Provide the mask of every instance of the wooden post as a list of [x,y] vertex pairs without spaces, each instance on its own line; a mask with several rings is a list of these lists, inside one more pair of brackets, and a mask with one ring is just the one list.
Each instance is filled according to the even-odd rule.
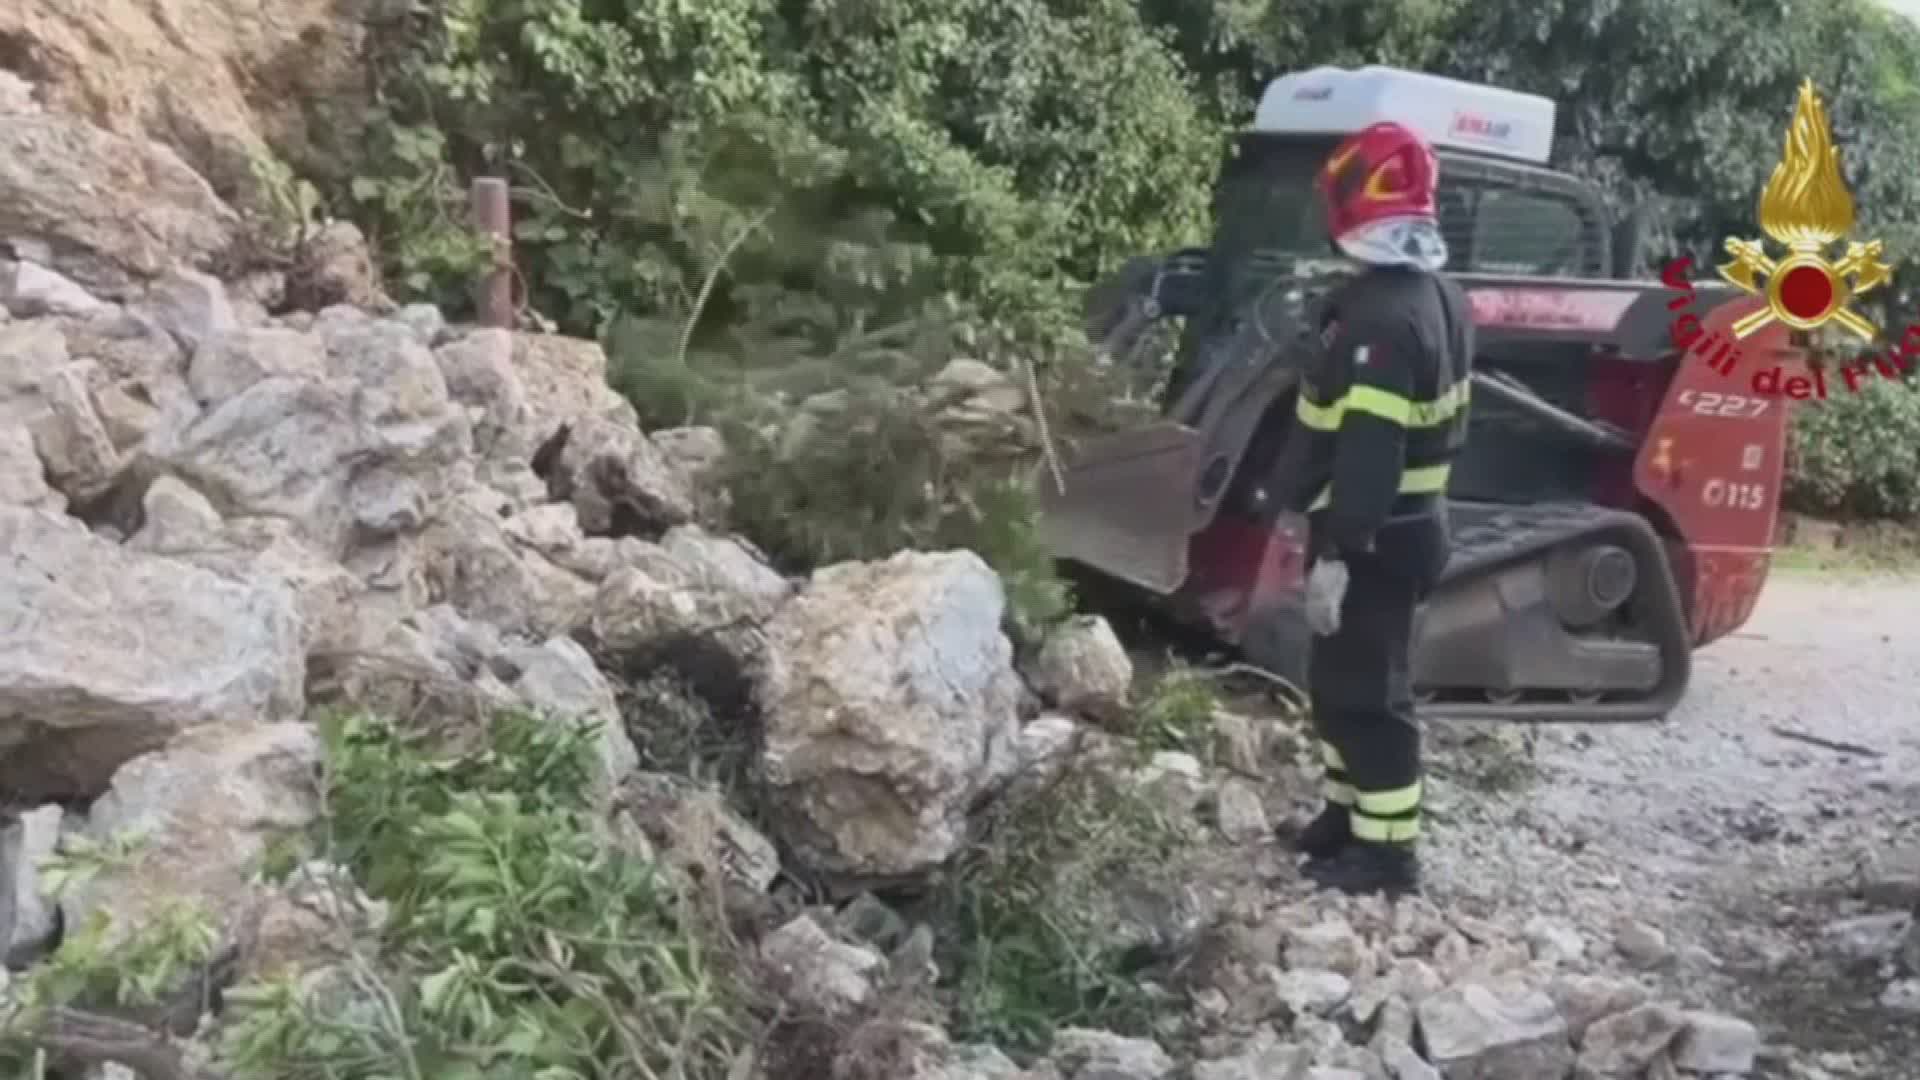
[[515,324],[512,265],[511,216],[508,185],[505,179],[491,177],[474,178],[471,189],[471,204],[476,227],[488,235],[493,245],[494,257],[489,269],[482,276],[477,287],[476,304],[480,325],[488,327],[513,328]]

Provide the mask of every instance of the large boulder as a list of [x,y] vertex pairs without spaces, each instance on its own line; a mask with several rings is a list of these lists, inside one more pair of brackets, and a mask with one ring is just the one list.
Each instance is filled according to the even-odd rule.
[[971,552],[905,553],[880,562],[843,564],[823,569],[769,621],[757,689],[766,727],[762,767],[785,839],[800,856],[827,873],[883,877],[923,872],[956,852],[964,839],[967,810],[1007,773],[1014,761],[1022,688],[1001,623],[1005,602],[1002,585],[991,569]]
[[[116,134],[82,120],[23,104],[17,94],[0,92],[0,240],[18,256],[48,267],[100,295],[118,299],[137,293],[140,285],[179,264],[206,266],[230,247],[238,230],[239,216],[171,149],[137,135]],[[34,40],[30,30],[9,26],[22,15],[19,4],[9,4],[0,15],[0,41]],[[125,32],[108,17],[98,29],[102,40],[120,39]],[[27,7],[72,8],[50,0]]]
[[82,927],[95,918],[104,918],[114,940],[153,922],[170,906],[189,904],[230,932],[238,928],[243,901],[268,846],[285,833],[308,825],[319,809],[317,770],[321,753],[315,729],[303,723],[287,722],[242,729],[214,725],[187,734],[160,751],[130,760],[115,773],[110,789],[90,808],[84,835],[91,843],[121,848],[126,853],[61,900],[68,927]]
[[344,558],[350,543],[417,530],[437,517],[448,499],[471,480],[472,433],[466,412],[455,404],[433,356],[404,322],[341,316],[316,331],[313,338],[289,337],[277,331],[233,328],[211,335],[195,356],[189,380],[208,408],[189,425],[159,428],[144,446],[153,470],[177,474],[205,495],[227,517],[277,517],[296,523],[303,539],[328,558]]
[[291,596],[277,584],[231,580],[178,561],[133,552],[93,535],[77,521],[53,513],[0,506],[0,595],[8,598],[0,607],[0,787],[29,797],[97,794],[122,762],[159,747],[179,731],[218,720],[234,726],[296,717],[303,706],[303,662],[300,621]]

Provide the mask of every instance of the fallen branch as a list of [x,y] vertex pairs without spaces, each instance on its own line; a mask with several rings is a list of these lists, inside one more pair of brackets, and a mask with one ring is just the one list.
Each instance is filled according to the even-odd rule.
[[130,1021],[70,1007],[51,1007],[37,1014],[38,1021],[8,1034],[46,1052],[49,1059],[92,1065],[115,1063],[125,1066],[147,1080],[224,1080],[220,1073],[190,1066],[178,1046],[163,1033]]
[[1828,739],[1818,736],[1777,726],[1768,729],[1776,736],[1817,746],[1837,752],[1869,757],[1878,759],[1885,756],[1882,752],[1863,745]]

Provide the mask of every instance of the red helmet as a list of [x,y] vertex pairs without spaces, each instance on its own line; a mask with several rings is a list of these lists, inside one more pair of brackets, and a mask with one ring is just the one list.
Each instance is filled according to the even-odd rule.
[[1371,125],[1346,139],[1331,155],[1316,180],[1331,235],[1339,240],[1358,228],[1384,220],[1414,218],[1437,222],[1435,193],[1438,177],[1438,160],[1427,143],[1407,128],[1390,121]]

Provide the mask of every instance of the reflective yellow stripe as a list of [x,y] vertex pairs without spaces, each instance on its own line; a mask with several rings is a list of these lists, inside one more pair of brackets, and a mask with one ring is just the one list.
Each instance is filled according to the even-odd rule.
[[1318,431],[1337,431],[1349,410],[1366,413],[1407,427],[1431,427],[1451,421],[1470,402],[1471,388],[1469,383],[1458,383],[1434,400],[1418,402],[1376,387],[1355,386],[1339,399],[1324,405],[1313,403],[1303,392],[1296,397],[1296,417],[1303,426]]
[[1303,426],[1317,431],[1334,431],[1338,429],[1343,412],[1343,401],[1338,401],[1326,406],[1317,405],[1309,400],[1302,392],[1297,398],[1296,417]]
[[1420,823],[1417,818],[1399,819],[1383,819],[1370,817],[1356,811],[1350,815],[1353,835],[1358,839],[1375,842],[1406,842],[1416,839],[1420,832]]
[[1322,762],[1327,768],[1337,770],[1344,769],[1344,760],[1337,747],[1333,744],[1325,740],[1318,740]]
[[[1403,470],[1397,494],[1439,494],[1446,491],[1450,475],[1450,462],[1437,465]],[[1309,513],[1320,510],[1331,504],[1332,486],[1330,482],[1309,505]]]
[[1346,407],[1356,412],[1366,413],[1405,427],[1409,423],[1415,403],[1408,398],[1374,387],[1361,385],[1353,387],[1346,396]]
[[1420,781],[1407,786],[1387,791],[1358,793],[1357,807],[1366,814],[1384,817],[1403,814],[1416,809],[1420,804],[1422,791]]
[[1354,805],[1356,794],[1354,789],[1348,784],[1331,781],[1323,781],[1322,788],[1325,799],[1329,802],[1339,806],[1350,807]]

